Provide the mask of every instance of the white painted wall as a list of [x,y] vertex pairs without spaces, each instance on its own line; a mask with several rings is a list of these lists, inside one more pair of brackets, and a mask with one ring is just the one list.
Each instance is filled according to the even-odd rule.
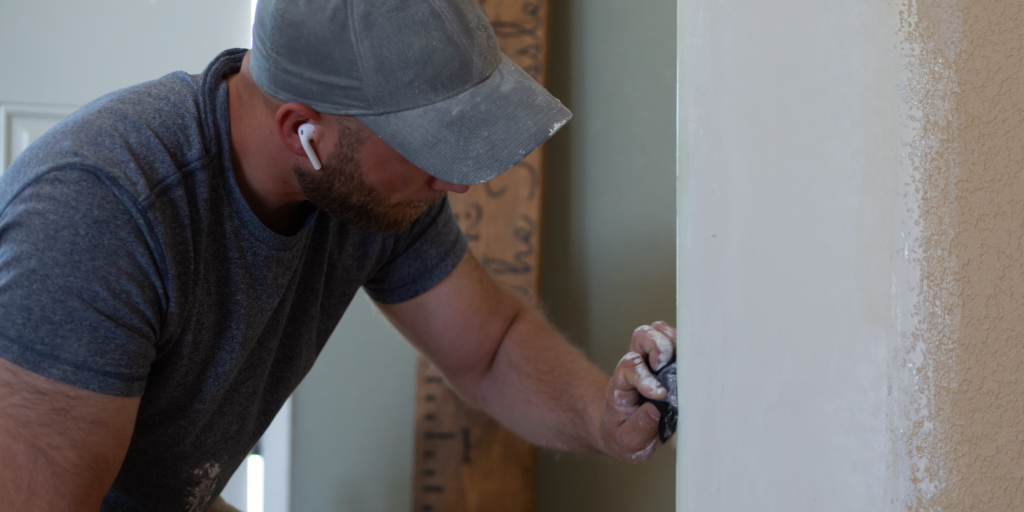
[[908,214],[899,193],[910,172],[901,154],[913,131],[900,95],[902,83],[899,2],[826,0],[679,0],[679,309],[682,369],[682,413],[678,476],[678,509],[688,511],[826,511],[895,510],[889,473],[893,441],[887,418],[893,355],[898,339],[892,290],[907,277],[899,263]]
[[157,77],[177,69],[197,73],[220,51],[227,48],[249,46],[250,0],[220,0],[213,2],[198,0],[159,1],[143,0],[39,0],[25,1],[3,0],[0,8],[0,101],[9,102],[80,105],[113,90]]

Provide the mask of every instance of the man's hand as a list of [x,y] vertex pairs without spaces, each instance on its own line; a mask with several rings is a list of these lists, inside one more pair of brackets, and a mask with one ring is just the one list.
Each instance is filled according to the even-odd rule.
[[605,450],[608,454],[625,461],[641,462],[651,457],[661,445],[657,435],[660,413],[653,403],[640,404],[641,395],[654,400],[664,400],[668,392],[653,376],[651,370],[658,371],[671,361],[675,352],[676,330],[666,322],[656,322],[652,325],[639,327],[633,334],[629,352],[619,362],[607,386],[605,397],[605,408],[601,426],[601,434]]

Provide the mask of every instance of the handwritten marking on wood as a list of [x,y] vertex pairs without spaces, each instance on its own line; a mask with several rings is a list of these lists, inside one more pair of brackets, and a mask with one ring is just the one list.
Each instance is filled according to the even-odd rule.
[[[439,371],[421,356],[418,361],[414,490],[413,512],[531,512],[534,508],[534,448],[480,412],[469,407],[448,387]],[[539,148],[515,166],[489,182],[474,186],[464,195],[448,195],[455,215],[469,242],[470,248],[487,271],[499,282],[528,296],[535,297],[539,286],[539,238],[543,148]],[[501,50],[538,81],[544,84],[546,4],[541,0],[479,0],[495,31]]]

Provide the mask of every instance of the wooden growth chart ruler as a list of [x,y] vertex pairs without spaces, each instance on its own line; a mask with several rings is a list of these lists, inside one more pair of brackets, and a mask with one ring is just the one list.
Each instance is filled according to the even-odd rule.
[[[420,356],[418,363],[413,512],[528,512],[534,509],[534,448],[480,412],[469,408],[449,388],[438,370]],[[464,195],[449,194],[452,207],[474,253],[488,272],[501,283],[535,298],[539,284],[539,244],[542,147],[514,167],[487,183],[475,185]],[[501,50],[540,83],[544,83],[547,8],[543,0],[479,0],[495,31]]]

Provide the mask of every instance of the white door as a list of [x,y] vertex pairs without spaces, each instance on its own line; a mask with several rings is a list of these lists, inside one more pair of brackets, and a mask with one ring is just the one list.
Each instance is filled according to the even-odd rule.
[[0,0],[0,105],[4,106],[2,143],[4,160],[0,162],[0,170],[5,169],[17,151],[70,111],[107,92],[179,70],[198,72],[221,50],[232,47],[248,46],[250,39],[250,0],[220,0],[213,2],[194,0],[159,1],[155,0]]
[[[253,0],[0,0],[0,173],[31,142],[75,109],[106,93],[179,70],[197,74],[223,49],[250,46]],[[244,465],[232,479],[224,495],[232,504],[249,512],[285,512],[288,506],[288,496],[291,406],[290,401],[261,443],[266,471],[255,471],[262,464]],[[254,477],[265,472],[267,483],[266,499],[246,488],[246,478],[250,472]],[[254,498],[253,506],[247,507],[247,495]]]

